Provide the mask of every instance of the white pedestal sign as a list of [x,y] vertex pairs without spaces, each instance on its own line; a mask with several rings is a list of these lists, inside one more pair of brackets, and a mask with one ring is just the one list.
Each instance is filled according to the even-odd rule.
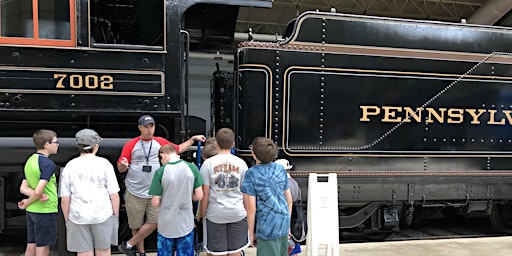
[[308,256],[318,256],[320,251],[326,252],[319,255],[327,255],[339,256],[339,234],[338,199],[337,177],[335,173],[323,174],[310,173],[308,183],[307,222],[308,227],[306,244]]

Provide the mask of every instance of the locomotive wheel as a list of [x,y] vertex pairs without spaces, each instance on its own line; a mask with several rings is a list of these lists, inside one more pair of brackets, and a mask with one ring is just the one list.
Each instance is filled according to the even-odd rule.
[[510,234],[512,234],[512,205],[510,204],[494,204],[492,208],[491,213],[489,217],[491,223],[494,228],[498,231]]

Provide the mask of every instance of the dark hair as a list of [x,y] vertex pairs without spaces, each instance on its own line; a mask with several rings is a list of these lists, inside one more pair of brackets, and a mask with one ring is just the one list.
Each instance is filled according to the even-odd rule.
[[222,128],[218,130],[215,137],[218,144],[220,148],[221,149],[225,150],[226,149],[231,149],[235,140],[235,136],[233,131],[231,129],[227,128]]
[[265,164],[272,162],[276,157],[277,156],[278,150],[277,146],[271,139],[263,137],[257,137],[253,139],[252,144],[252,151],[258,160]]
[[212,144],[206,144],[201,151],[201,154],[204,159],[207,159],[213,156],[218,154],[216,146]]
[[177,154],[178,152],[175,146],[171,144],[167,144],[165,145],[161,147],[160,146],[159,153],[170,154],[175,153]]
[[51,142],[55,137],[56,139],[57,134],[53,131],[52,130],[40,129],[41,130],[37,130],[33,135],[33,142],[37,149],[44,149],[46,142]]

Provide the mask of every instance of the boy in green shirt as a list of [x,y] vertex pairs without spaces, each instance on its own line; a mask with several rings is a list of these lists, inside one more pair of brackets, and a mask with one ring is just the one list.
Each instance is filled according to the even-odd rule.
[[33,141],[37,151],[29,157],[25,164],[22,183],[20,187],[20,192],[29,197],[18,202],[18,208],[26,210],[27,228],[27,245],[25,253],[26,256],[45,256],[49,254],[50,246],[56,244],[57,240],[57,213],[58,201],[55,172],[56,164],[47,157],[57,153],[59,145],[56,133],[50,130],[41,129],[35,132],[33,136]]

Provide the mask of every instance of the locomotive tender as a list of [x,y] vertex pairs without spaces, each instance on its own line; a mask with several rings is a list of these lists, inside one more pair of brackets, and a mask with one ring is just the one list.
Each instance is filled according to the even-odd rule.
[[469,215],[488,216],[494,227],[501,232],[511,233],[512,165],[512,117],[511,50],[512,32],[509,28],[324,13],[305,12],[296,19],[293,30],[284,41],[277,43],[243,42],[237,51],[236,79],[235,132],[239,137],[237,148],[239,153],[248,155],[251,138],[263,135],[275,140],[281,149],[281,156],[289,159],[296,168],[292,175],[301,181],[305,193],[308,172],[337,173],[341,235],[362,234],[375,238],[383,237],[399,229],[399,223],[411,224],[440,210],[448,216],[462,217]]
[[[218,80],[235,82],[215,91],[216,109],[212,118],[218,126],[230,125],[237,135],[236,152],[250,161],[249,145],[255,136],[268,136],[280,146],[280,157],[287,157],[295,166],[294,176],[298,179],[307,198],[307,173],[312,172],[335,172],[338,176],[340,232],[374,236],[398,230],[400,222],[411,223],[433,209],[442,209],[445,214],[463,216],[474,213],[489,216],[492,224],[500,231],[512,233],[511,219],[512,179],[511,162],[512,136],[507,132],[512,122],[512,89],[509,69],[512,59],[508,54],[512,31],[506,28],[393,19],[306,11],[291,24],[294,30],[278,43],[244,42],[235,51],[234,75]],[[2,1],[0,45],[0,230],[22,224],[23,214],[15,205],[22,198],[18,191],[25,159],[33,150],[31,134],[40,127],[58,131],[60,152],[52,158],[61,167],[77,154],[73,137],[76,131],[88,127],[96,130],[105,138],[100,154],[115,163],[124,142],[138,134],[135,125],[138,116],[149,113],[158,120],[157,134],[177,143],[188,136],[187,107],[188,50],[225,48],[233,43],[233,31],[239,6],[271,7],[271,0],[197,0],[179,1],[133,0],[77,1],[69,0],[38,6],[36,1]],[[130,235],[125,224],[119,233]],[[224,15],[204,15],[221,11]]]

